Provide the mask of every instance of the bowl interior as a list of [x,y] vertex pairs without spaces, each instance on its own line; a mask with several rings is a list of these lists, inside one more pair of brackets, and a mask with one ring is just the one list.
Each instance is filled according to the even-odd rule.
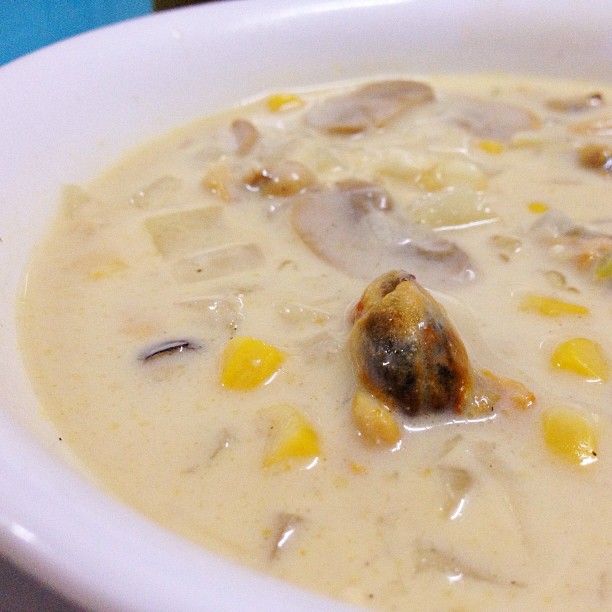
[[[60,444],[51,425],[43,420],[20,359],[14,317],[30,252],[53,215],[61,184],[85,182],[127,150],[175,126],[261,93],[378,74],[498,71],[608,80],[612,78],[612,14],[606,0],[588,2],[501,0],[491,4],[469,0],[410,0],[310,1],[236,0],[162,13],[108,27],[47,48],[0,68],[0,163],[3,179],[0,188],[0,340],[4,356],[0,377],[0,547],[16,561],[86,605],[131,609],[186,608],[238,609],[265,604],[266,609],[309,609],[322,604],[316,597],[256,575],[216,558],[160,530],[95,488]],[[229,581],[240,585],[228,590]]]

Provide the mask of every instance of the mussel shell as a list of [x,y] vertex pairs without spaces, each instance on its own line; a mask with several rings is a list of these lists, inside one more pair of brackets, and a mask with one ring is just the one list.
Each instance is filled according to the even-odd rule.
[[449,411],[462,412],[472,385],[472,372],[465,347],[443,308],[431,295],[416,282],[413,276],[402,271],[393,271],[382,275],[369,285],[354,310],[354,324],[350,338],[351,353],[360,379],[365,388],[390,407],[399,409],[411,415]]

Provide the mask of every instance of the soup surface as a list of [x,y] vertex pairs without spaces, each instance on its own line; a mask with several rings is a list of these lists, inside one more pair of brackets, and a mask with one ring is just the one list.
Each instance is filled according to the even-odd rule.
[[[159,524],[203,546],[259,570],[342,600],[381,609],[609,609],[612,605],[612,392],[610,384],[612,293],[612,89],[599,85],[493,75],[380,79],[323,90],[275,93],[187,126],[131,154],[88,186],[66,185],[60,213],[34,257],[20,307],[23,353],[47,415],[87,472],[107,490]],[[375,278],[400,269],[380,282],[360,297]]]

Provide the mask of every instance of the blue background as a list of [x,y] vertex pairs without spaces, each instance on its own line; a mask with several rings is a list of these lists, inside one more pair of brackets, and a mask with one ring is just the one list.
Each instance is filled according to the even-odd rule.
[[101,26],[146,14],[153,10],[152,0],[0,0],[0,65],[43,46],[85,31]]

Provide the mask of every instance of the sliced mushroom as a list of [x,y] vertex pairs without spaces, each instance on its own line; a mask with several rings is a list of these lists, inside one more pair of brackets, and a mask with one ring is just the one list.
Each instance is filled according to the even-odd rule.
[[478,138],[505,141],[509,139],[518,132],[537,129],[541,122],[529,111],[520,107],[493,100],[482,100],[470,98],[458,98],[451,101],[451,111],[452,120],[458,125],[464,128]]
[[337,183],[337,188],[342,192],[349,194],[352,206],[360,209],[366,212],[371,209],[385,211],[393,208],[393,203],[390,194],[383,188],[367,181],[348,179]]
[[599,108],[604,102],[604,98],[602,94],[598,92],[595,92],[584,95],[579,95],[562,98],[552,98],[546,102],[546,106],[550,109],[558,112],[571,113],[579,112],[595,108]]
[[582,136],[593,137],[608,137],[612,136],[612,116],[600,116],[577,123],[570,126],[570,130]]
[[236,144],[236,153],[240,156],[245,155],[250,152],[260,138],[259,130],[249,121],[245,119],[236,119],[231,123],[231,128]]
[[581,165],[586,168],[596,170],[608,175],[612,175],[612,147],[595,144],[588,144],[581,147],[578,152],[578,158]]
[[288,160],[261,167],[253,171],[244,178],[245,185],[252,191],[257,191],[265,196],[278,197],[286,197],[301,193],[316,184],[316,175],[300,162]]
[[594,282],[612,282],[612,234],[601,232],[583,225],[576,224],[567,216],[557,211],[550,211],[535,223],[530,230],[531,237],[549,250],[550,254],[560,261],[572,264],[579,272],[586,273]]
[[306,116],[307,125],[335,134],[352,134],[362,132],[371,127],[381,127],[412,107],[431,102],[434,98],[433,89],[427,84],[411,80],[391,80],[371,83],[346,94],[330,98],[310,109]]
[[159,358],[163,356],[168,356],[186,351],[194,351],[200,349],[201,346],[191,341],[185,340],[171,340],[152,346],[141,353],[140,358],[143,362],[148,362]]
[[391,268],[404,268],[424,279],[425,285],[442,287],[454,282],[467,282],[475,277],[474,267],[467,254],[453,243],[439,237],[431,230],[423,226],[410,223],[393,210],[390,196],[380,187],[359,182],[350,183],[344,182],[337,188],[309,193],[295,199],[292,212],[292,223],[295,230],[309,248],[322,259],[352,276],[363,278],[371,278]]

